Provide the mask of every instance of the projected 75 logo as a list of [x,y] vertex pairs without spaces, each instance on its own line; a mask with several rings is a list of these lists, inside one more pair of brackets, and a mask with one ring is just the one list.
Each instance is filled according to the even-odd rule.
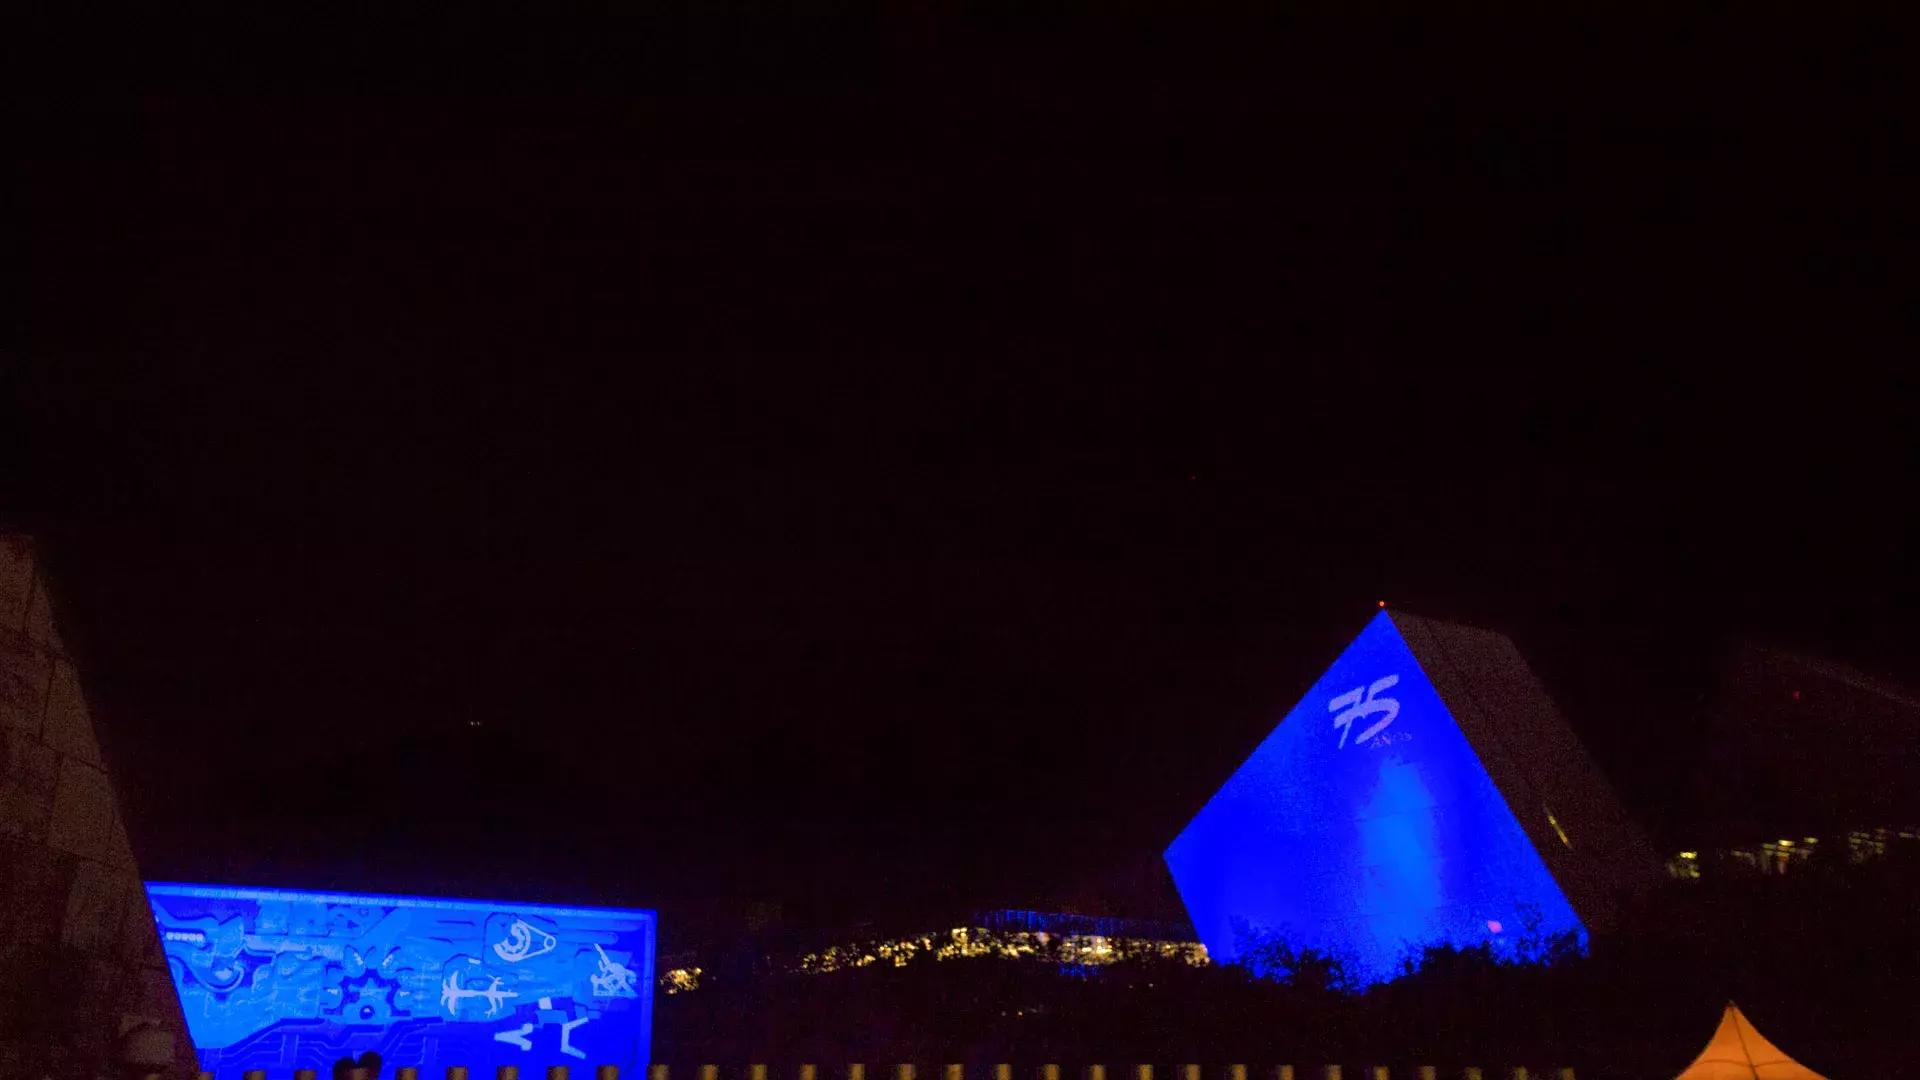
[[1370,717],[1384,715],[1381,719],[1362,730],[1354,739],[1356,744],[1364,743],[1387,728],[1399,714],[1400,705],[1397,699],[1377,696],[1399,683],[1399,676],[1392,673],[1364,687],[1359,687],[1333,698],[1329,703],[1329,711],[1338,714],[1333,717],[1333,724],[1340,729],[1340,747],[1344,748],[1353,723]]

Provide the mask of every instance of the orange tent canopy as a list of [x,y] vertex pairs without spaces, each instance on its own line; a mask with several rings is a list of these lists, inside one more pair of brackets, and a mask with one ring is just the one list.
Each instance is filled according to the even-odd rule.
[[1764,1038],[1734,1004],[1728,1003],[1718,1027],[1706,1048],[1675,1080],[1825,1080],[1821,1076],[1795,1061]]

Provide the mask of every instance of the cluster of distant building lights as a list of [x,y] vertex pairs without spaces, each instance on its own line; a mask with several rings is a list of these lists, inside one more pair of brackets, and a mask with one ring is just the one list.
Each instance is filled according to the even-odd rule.
[[[1785,838],[1718,852],[1721,858],[1738,866],[1765,874],[1781,874],[1810,861],[1818,849],[1819,837],[1806,837],[1798,841]],[[1857,866],[1884,857],[1891,843],[1920,841],[1920,827],[1854,830],[1847,834],[1847,862]],[[1702,859],[1700,851],[1680,851],[1667,865],[1669,875],[1675,879],[1690,881],[1700,880]]]
[[[1097,934],[1060,934],[1031,930],[999,931],[976,927],[959,927],[942,934],[928,934],[859,946],[837,946],[802,956],[790,970],[803,974],[821,974],[880,965],[904,967],[918,958],[930,957],[936,961],[992,957],[1023,960],[1048,960],[1069,967],[1093,967],[1149,957],[1203,967],[1210,961],[1205,946],[1199,942],[1121,938]],[[663,972],[658,981],[662,994],[670,995],[699,989],[702,969],[698,967],[681,967]]]
[[902,968],[918,956],[930,955],[937,961],[959,958],[1048,959],[1071,965],[1107,965],[1124,959],[1150,956],[1202,966],[1208,962],[1205,946],[1198,942],[1158,941],[1110,938],[1103,935],[1057,935],[1042,931],[997,932],[978,928],[954,928],[946,936],[925,935],[882,943],[870,949],[834,948],[801,958],[798,969],[806,973],[822,973],[885,962]]
[[[821,974],[880,965],[903,967],[923,956],[939,961],[964,958],[1047,959],[1071,966],[1101,966],[1146,956],[1201,966],[1210,962],[1206,947],[1199,942],[1143,939],[1097,934],[1061,934],[1035,930],[1012,931],[959,927],[942,934],[927,934],[860,946],[838,946],[802,956],[790,970],[804,974]],[[1779,839],[1719,853],[1729,861],[1765,874],[1779,874],[1811,859],[1820,841],[1815,836],[1798,839]],[[1849,864],[1859,865],[1884,856],[1890,843],[1920,841],[1920,827],[1856,830],[1847,835]],[[700,989],[703,968],[690,965],[665,971],[657,978],[660,991],[667,996]],[[1701,879],[1701,852],[1690,850],[1679,852],[1666,866],[1671,877],[1685,882]]]

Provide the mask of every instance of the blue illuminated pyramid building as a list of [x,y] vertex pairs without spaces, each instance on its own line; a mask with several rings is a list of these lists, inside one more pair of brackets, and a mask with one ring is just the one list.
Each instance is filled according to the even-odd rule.
[[1176,838],[1165,857],[1196,930],[1214,959],[1232,962],[1249,942],[1274,939],[1339,957],[1362,983],[1388,980],[1428,945],[1488,945],[1504,953],[1562,934],[1584,943],[1590,932],[1611,929],[1625,900],[1651,880],[1656,865],[1652,852],[1509,639],[1487,631],[1382,611]]

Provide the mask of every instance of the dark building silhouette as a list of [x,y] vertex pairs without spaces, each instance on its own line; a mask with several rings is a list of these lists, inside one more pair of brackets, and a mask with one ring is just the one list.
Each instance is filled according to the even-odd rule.
[[1780,839],[1840,843],[1853,832],[1920,825],[1920,694],[1839,663],[1788,651],[1745,644],[1732,655],[1709,707],[1705,754],[1693,785],[1702,840],[1731,846]]

